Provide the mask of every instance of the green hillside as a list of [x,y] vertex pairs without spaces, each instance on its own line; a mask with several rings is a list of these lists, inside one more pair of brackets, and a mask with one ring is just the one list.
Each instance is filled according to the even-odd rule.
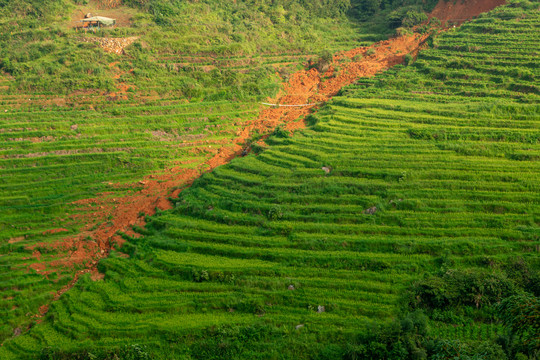
[[[71,281],[84,264],[79,264],[47,274],[51,263],[61,261],[69,247],[36,252],[32,247],[39,243],[51,244],[68,236],[75,236],[110,220],[110,215],[94,216],[100,206],[82,206],[73,203],[105,193],[112,199],[132,194],[140,188],[140,181],[150,174],[159,174],[172,168],[197,170],[223,146],[228,146],[247,122],[255,119],[260,109],[259,101],[277,93],[283,80],[311,59],[323,52],[344,50],[368,44],[387,35],[372,30],[388,23],[364,23],[353,17],[353,4],[315,1],[260,2],[174,1],[74,1],[60,0],[42,1],[0,1],[0,220],[0,289],[0,342],[7,340],[35,323],[34,315]],[[84,32],[73,29],[88,10],[99,15],[118,17],[118,27],[97,32]],[[106,53],[97,40],[136,38],[121,54]],[[407,1],[405,9],[422,9],[415,1]],[[110,10],[105,3],[117,4]]]
[[[316,58],[322,50],[333,51],[349,49],[369,42],[374,37],[359,29],[360,24],[345,15],[349,8],[336,2],[331,5],[314,1],[277,4],[238,2],[187,2],[133,1],[112,10],[96,10],[103,15],[123,13],[129,19],[128,24],[96,33],[75,32],[71,27],[88,7],[100,9],[98,1],[71,2],[58,0],[43,2],[21,1],[0,2],[0,119],[2,123],[0,156],[1,188],[0,208],[8,213],[0,221],[0,239],[30,237],[55,227],[49,223],[74,211],[67,204],[73,201],[92,197],[101,191],[119,192],[108,183],[136,181],[151,172],[182,163],[192,163],[210,154],[192,154],[189,146],[169,151],[175,145],[162,140],[188,140],[198,136],[205,138],[210,146],[229,141],[244,122],[254,117],[259,108],[259,101],[277,93],[281,81],[311,58]],[[136,42],[124,49],[124,55],[106,53],[93,41],[101,39],[137,37]],[[59,224],[70,227],[62,219]],[[36,191],[27,191],[29,185]]]
[[[94,282],[87,276],[52,305],[43,322],[0,346],[0,358],[93,359],[231,359],[536,359],[540,346],[538,335],[540,283],[540,103],[538,53],[540,42],[538,2],[521,1],[499,8],[460,27],[430,38],[430,48],[421,52],[414,65],[400,67],[350,86],[310,119],[310,128],[291,137],[279,130],[265,142],[270,145],[204,175],[175,201],[175,209],[150,217],[141,238],[131,238],[121,251],[100,262],[99,268],[105,275],[104,281]],[[25,288],[29,275],[14,277],[2,274],[2,284]],[[18,292],[9,289],[2,300],[2,315],[11,318],[12,295]],[[15,257],[0,257],[3,267]],[[187,104],[175,108],[189,113]],[[1,329],[8,335],[10,324]]]
[[[241,1],[227,2],[211,0],[201,1],[125,1],[123,6],[111,10],[102,4],[121,2],[102,0],[81,1],[53,0],[45,2],[18,0],[0,3],[0,69],[14,76],[16,81],[10,89],[54,94],[80,90],[97,89],[115,91],[115,85],[109,63],[119,61],[121,70],[135,70],[125,81],[139,88],[138,94],[154,93],[185,98],[221,98],[232,99],[269,95],[264,84],[276,68],[289,67],[293,69],[312,55],[325,50],[335,51],[349,49],[387,36],[383,33],[369,33],[375,24],[358,22],[353,16],[348,16],[358,4],[348,0],[334,1],[311,0],[305,1]],[[88,9],[93,9],[93,15],[112,16],[119,15],[118,27],[97,32],[75,32],[72,28]],[[136,37],[135,43],[126,50],[128,56],[122,59],[101,52],[94,41],[105,38],[121,38]],[[420,1],[409,0],[401,4],[386,4],[387,9],[401,8],[402,12],[408,9],[421,10]],[[375,21],[378,28],[389,30],[387,18],[381,17]]]

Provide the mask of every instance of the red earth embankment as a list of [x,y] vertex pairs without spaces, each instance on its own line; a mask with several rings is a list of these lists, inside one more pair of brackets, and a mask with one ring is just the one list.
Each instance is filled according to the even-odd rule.
[[498,6],[504,5],[506,1],[504,0],[448,0],[450,1],[441,0],[433,10],[429,17],[431,18],[436,17],[444,24],[452,23],[456,23],[460,24],[467,20],[468,20],[483,13],[491,10]]

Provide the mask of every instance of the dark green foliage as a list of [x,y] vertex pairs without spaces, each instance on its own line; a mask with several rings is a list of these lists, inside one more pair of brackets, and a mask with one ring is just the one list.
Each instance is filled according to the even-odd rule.
[[408,6],[410,7],[401,7],[394,10],[390,12],[385,16],[385,20],[390,28],[395,29],[399,27],[410,28],[428,20],[427,14],[423,12],[421,7]]
[[69,352],[59,350],[55,350],[49,347],[43,349],[37,359],[40,360],[115,360],[119,359],[126,360],[151,360],[152,358],[145,345],[132,344],[134,345],[126,345],[121,348],[114,350],[92,350]]
[[509,278],[511,278],[520,287],[538,297],[540,297],[540,272],[536,264],[531,264],[521,257],[517,257],[509,260],[507,263],[503,265],[503,268]]
[[369,18],[379,21],[385,16],[389,22],[385,25],[391,28],[396,28],[400,26],[407,12],[411,13],[408,17],[408,21],[414,20],[413,22],[420,20],[423,16],[420,11],[414,11],[419,10],[426,12],[430,12],[433,7],[437,4],[437,0],[422,1],[416,0],[407,0],[403,1],[395,0],[353,0],[350,14],[355,17],[368,21]]
[[290,137],[290,133],[287,130],[280,126],[277,126],[272,135],[278,138],[288,138]]
[[404,58],[404,63],[407,65],[411,65],[413,63],[414,59],[412,55],[408,54],[406,54]]
[[402,20],[402,21],[401,25],[407,27],[412,27],[421,23],[428,20],[428,18],[426,14],[422,12],[418,12],[409,10],[405,14]]
[[193,270],[192,273],[193,277],[193,281],[198,282],[209,281],[210,279],[210,277],[207,271],[205,270]]
[[[279,0],[270,2],[258,0],[254,1],[249,1],[241,0],[234,4],[219,4],[228,10],[238,8],[244,9],[248,7],[253,9],[257,9],[269,15],[273,22],[279,22],[284,13],[292,12],[296,12],[297,16],[306,17],[335,17],[348,11],[350,7],[350,0],[340,0],[336,1],[322,0],[289,1],[285,0]],[[154,15],[156,23],[159,23],[167,17],[171,17],[186,9],[186,5],[183,1],[147,0],[126,0],[127,4],[138,7]],[[207,0],[203,3],[213,6],[217,6],[215,0]],[[170,25],[175,23],[172,20],[162,25]]]
[[426,342],[426,349],[430,359],[443,360],[452,359],[475,360],[506,360],[507,357],[501,346],[492,342],[484,342],[477,346],[472,346],[459,340],[436,340]]
[[423,344],[428,334],[428,318],[420,311],[406,314],[403,318],[388,325],[373,326],[368,330],[366,334],[359,335],[354,341],[348,344],[345,359],[427,359],[427,354]]
[[539,298],[528,294],[522,294],[509,297],[503,300],[497,307],[498,316],[508,331],[508,337],[512,343],[507,344],[514,353],[517,350],[523,350],[536,355],[540,355],[540,302]]
[[505,360],[509,358],[504,351],[503,347],[498,344],[493,342],[485,341],[480,344],[475,350],[476,356],[484,360]]
[[451,269],[441,276],[434,276],[417,282],[414,287],[414,296],[417,301],[417,306],[442,309],[442,308],[468,305],[477,307],[488,306],[496,303],[516,292],[515,283],[509,279],[498,271],[488,274],[478,271],[464,271]]
[[315,115],[313,114],[309,114],[305,119],[306,124],[309,126],[315,126],[319,122],[319,118]]

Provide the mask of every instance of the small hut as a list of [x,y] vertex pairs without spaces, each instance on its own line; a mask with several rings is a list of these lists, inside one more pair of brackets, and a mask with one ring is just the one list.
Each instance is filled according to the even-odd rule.
[[113,26],[117,23],[115,19],[99,16],[92,16],[94,17],[89,17],[82,20],[81,21],[83,24],[83,28],[100,29],[98,28],[104,27],[108,27]]

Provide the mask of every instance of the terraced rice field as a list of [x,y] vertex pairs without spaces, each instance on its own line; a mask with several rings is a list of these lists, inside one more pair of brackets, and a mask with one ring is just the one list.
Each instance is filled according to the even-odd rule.
[[[0,135],[0,263],[2,270],[0,288],[4,289],[0,302],[3,321],[0,327],[0,342],[23,331],[48,309],[46,305],[76,279],[75,274],[89,267],[95,259],[88,255],[100,250],[89,232],[108,226],[119,202],[145,188],[150,177],[156,183],[164,182],[173,174],[206,171],[205,162],[217,153],[220,148],[229,146],[247,122],[256,118],[260,110],[260,93],[269,94],[277,87],[277,79],[268,79],[269,89],[257,88],[258,95],[242,93],[241,100],[212,100],[226,93],[228,98],[241,86],[233,79],[231,84],[221,84],[217,96],[214,88],[203,89],[195,80],[193,94],[200,97],[189,102],[175,86],[188,78],[212,78],[211,69],[198,67],[205,55],[224,71],[230,71],[232,80],[238,72],[281,69],[281,64],[295,68],[307,59],[292,53],[274,54],[269,52],[256,60],[240,56],[218,56],[208,48],[207,54],[202,50],[185,59],[176,54],[158,53],[154,57],[155,64],[161,64],[165,71],[157,71],[150,79],[133,68],[129,58],[115,57],[119,60],[110,64],[118,88],[117,92],[80,91],[68,96],[47,93],[27,95],[14,91],[14,80],[5,76],[0,79],[0,120],[2,124]],[[166,202],[165,196],[189,183],[178,176],[159,201]],[[191,73],[184,74],[167,61],[182,61]],[[143,222],[145,213],[152,213],[157,203],[141,210],[136,223]],[[333,44],[340,49],[351,47],[352,30],[347,34],[349,41]],[[149,190],[149,197],[158,191]],[[108,201],[93,201],[97,197]],[[72,255],[66,261],[66,252]]]
[[[487,261],[506,261],[519,255],[538,266],[540,199],[540,94],[535,80],[540,76],[535,52],[540,46],[540,17],[537,11],[506,8],[494,11],[435,39],[434,47],[421,53],[414,67],[400,67],[350,87],[309,120],[311,127],[291,138],[279,132],[267,140],[268,149],[235,160],[203,176],[175,201],[175,208],[150,218],[142,237],[129,237],[123,248],[98,264],[105,281],[93,282],[87,276],[52,305],[43,323],[0,347],[0,358],[35,354],[47,346],[69,351],[147,343],[158,358],[226,358],[235,355],[270,358],[298,356],[288,351],[309,341],[312,345],[302,356],[323,358],[335,350],[331,343],[342,343],[356,333],[372,329],[372,322],[385,323],[396,317],[406,288],[415,280],[439,270],[442,255],[451,258],[456,267],[484,269]],[[188,157],[184,148],[173,149],[152,140],[151,132],[130,137],[130,122],[115,116],[115,127],[101,126],[117,140],[106,143],[109,151],[145,140],[157,159],[183,160]],[[435,327],[439,338],[491,339],[502,329],[497,325],[483,322],[464,328],[439,323]],[[9,306],[37,286],[29,282],[39,275],[23,275],[2,279],[2,287],[16,287],[11,294],[18,299],[2,298],[3,315],[22,311]],[[32,175],[34,159],[4,157],[3,171],[12,171],[3,186],[19,187],[13,172],[20,168]],[[64,122],[54,139],[63,136],[69,150],[73,124],[80,124],[83,139],[88,113],[75,122]],[[171,120],[171,126],[192,126],[189,104],[169,107],[183,120]],[[212,107],[239,119],[253,110],[215,103]],[[93,160],[106,155],[100,154],[72,154],[88,162],[88,176],[96,176]],[[54,193],[23,194],[21,184],[21,206],[27,206],[26,195],[53,202]],[[28,143],[28,153],[48,151],[47,143]],[[132,174],[158,166],[143,158]],[[22,113],[12,128],[24,128],[30,115]],[[106,176],[126,181],[126,169]],[[41,135],[37,122],[32,124],[31,136]],[[160,130],[168,117],[159,108]],[[155,130],[147,117],[140,120],[150,131]],[[217,141],[224,135],[210,133],[207,139]],[[3,137],[23,136],[20,129]],[[90,191],[80,184],[80,192]]]
[[[286,77],[309,58],[317,56],[291,51],[276,53],[274,49],[267,49],[255,57],[241,56],[241,49],[225,49],[222,54],[215,46],[192,49],[187,54],[168,51],[164,43],[159,51],[153,52],[149,63],[140,64],[129,52],[138,50],[135,45],[124,57],[109,54],[109,72],[113,75],[117,92],[79,91],[67,96],[49,93],[26,95],[16,91],[14,79],[3,77],[0,82],[0,120],[2,124],[0,155],[0,212],[0,262],[5,274],[1,284],[6,291],[0,300],[0,307],[6,320],[0,328],[0,342],[21,332],[46,313],[48,304],[71,286],[78,278],[107,254],[104,250],[122,241],[114,232],[124,230],[130,225],[144,223],[144,214],[153,214],[155,208],[168,208],[166,197],[189,184],[189,179],[209,168],[204,164],[222,148],[230,145],[247,122],[256,118],[261,108],[259,100],[277,89],[279,80],[274,74],[278,69]],[[354,27],[325,24],[319,30],[332,40],[330,50],[343,50],[358,45],[359,36]],[[124,216],[126,211],[136,212],[125,219],[117,226],[115,217]],[[264,80],[256,83],[248,83],[255,72]],[[94,232],[108,232],[98,240]],[[145,196],[150,196],[146,205],[139,207]],[[373,35],[362,35],[364,43]],[[152,76],[145,69],[149,67],[153,69]],[[216,78],[227,83],[215,84]]]
[[1,248],[2,278],[2,288],[12,288],[11,293],[1,300],[8,317],[19,323],[29,311],[35,313],[39,304],[72,278],[73,269],[66,269],[66,277],[45,279],[40,273],[47,262],[59,260],[63,251],[40,254],[27,248],[37,242],[52,242],[60,238],[77,233],[82,225],[103,220],[99,212],[111,211],[95,204],[73,204],[78,200],[95,197],[99,193],[106,192],[110,198],[122,197],[142,187],[137,181],[151,172],[157,174],[166,169],[196,168],[215,153],[224,144],[229,143],[243,123],[254,116],[259,111],[255,103],[239,103],[217,102],[201,104],[184,104],[172,101],[143,106],[108,106],[98,110],[56,109],[37,111],[25,108],[0,113],[4,130],[1,134],[0,185],[2,196],[0,200],[0,236],[3,240]]
[[[93,196],[99,191],[116,190],[104,182],[121,183],[142,177],[146,173],[174,165],[187,166],[207,156],[233,137],[237,128],[258,110],[253,103],[235,103],[219,102],[200,104],[185,104],[172,101],[166,103],[134,107],[107,107],[97,111],[88,110],[54,109],[35,112],[28,109],[13,110],[0,114],[3,122],[1,161],[3,192],[11,196],[3,199],[4,210],[11,212],[16,218],[3,218],[2,237],[15,237],[28,233],[31,227],[36,233],[50,229],[51,216],[58,215],[57,207],[72,201]],[[35,225],[29,224],[29,218],[20,214],[26,211],[32,213],[31,220]],[[205,145],[206,150],[200,151],[201,144]]]

